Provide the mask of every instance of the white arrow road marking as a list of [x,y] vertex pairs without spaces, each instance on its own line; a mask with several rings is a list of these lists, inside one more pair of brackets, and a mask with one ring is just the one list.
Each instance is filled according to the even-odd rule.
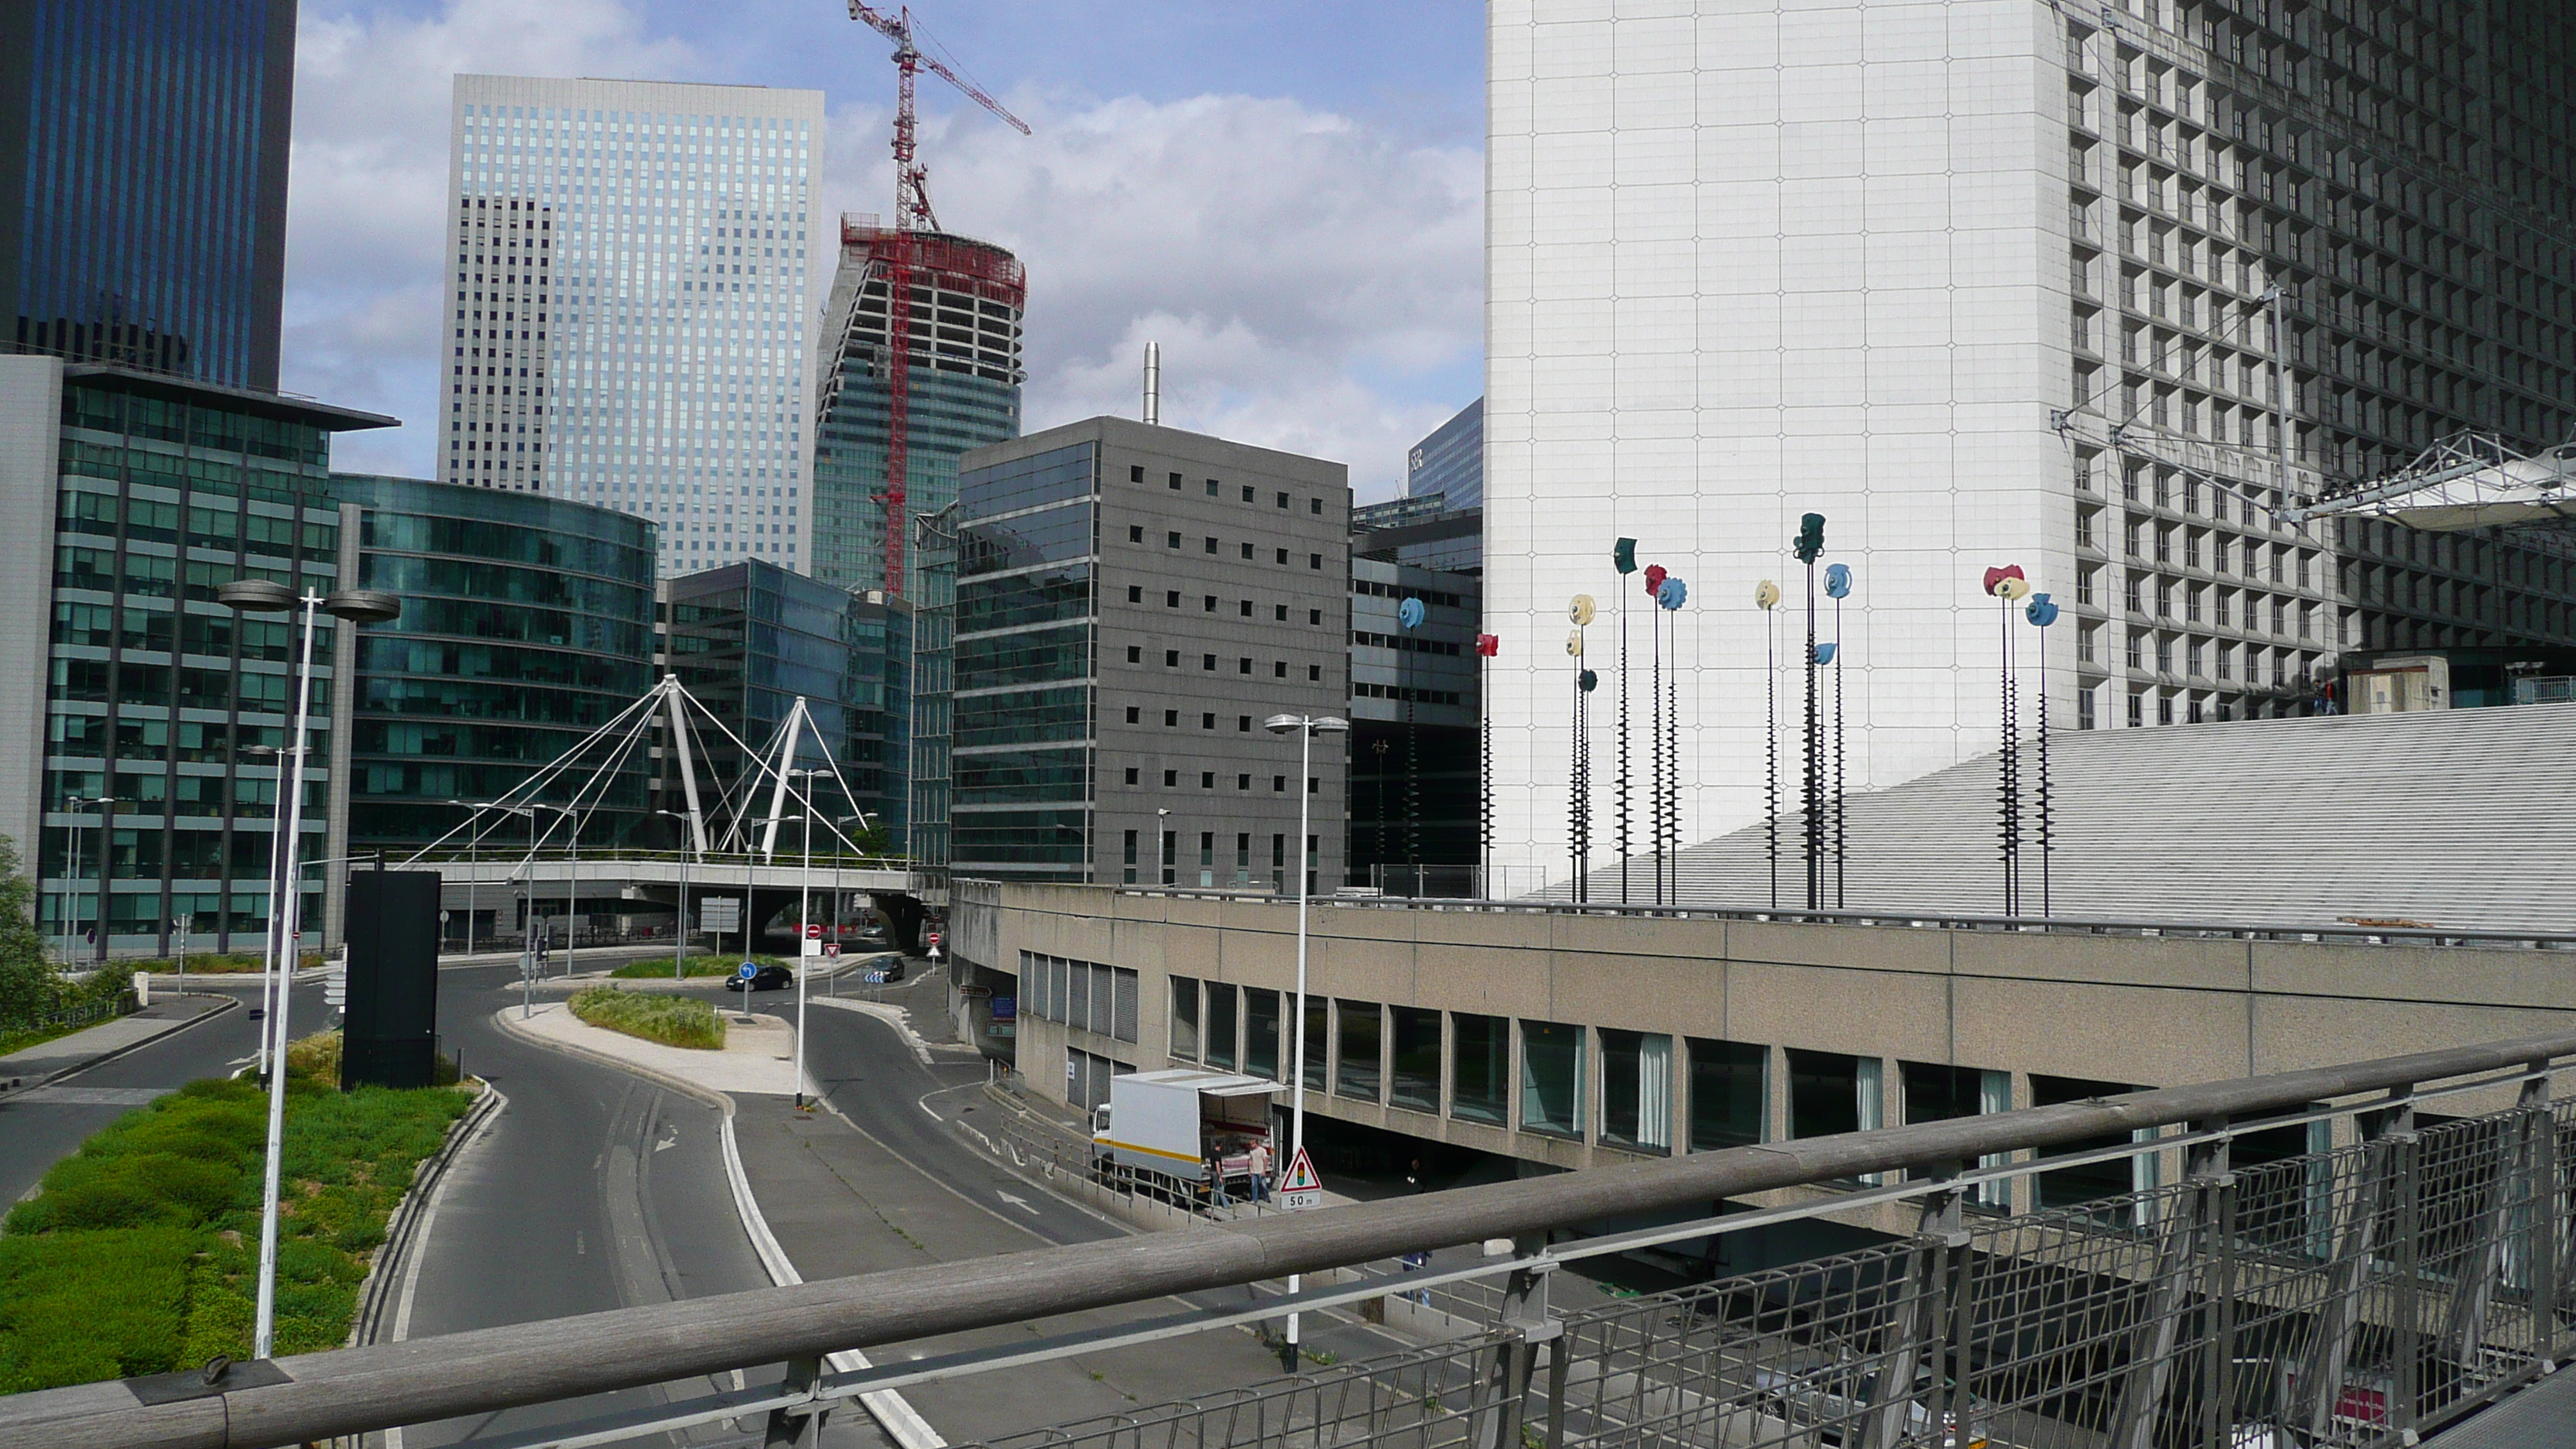
[[1005,1202],[1033,1215],[1039,1215],[1037,1210],[1028,1200],[1007,1192],[1001,1192],[997,1190],[997,1196]]
[[676,1145],[678,1137],[677,1127],[674,1125],[666,1127],[666,1133],[656,1144],[653,1150],[657,1153],[668,1150]]

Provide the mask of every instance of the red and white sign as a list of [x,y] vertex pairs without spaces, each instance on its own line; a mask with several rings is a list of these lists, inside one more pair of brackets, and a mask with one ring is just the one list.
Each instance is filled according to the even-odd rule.
[[822,954],[828,958],[837,958],[841,952],[840,942],[831,942],[824,944]]
[[1320,1179],[1304,1149],[1300,1146],[1288,1171],[1280,1181],[1275,1195],[1276,1205],[1287,1210],[1305,1210],[1320,1206],[1322,1195]]
[[823,929],[820,923],[808,924],[805,928],[805,935],[807,939],[820,940],[823,934]]

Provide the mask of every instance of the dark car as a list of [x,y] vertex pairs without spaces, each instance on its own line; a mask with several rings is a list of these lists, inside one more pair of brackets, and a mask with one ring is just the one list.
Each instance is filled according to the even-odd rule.
[[862,979],[865,984],[882,984],[899,983],[906,979],[906,963],[900,955],[892,955],[868,963],[863,970]]
[[788,989],[794,985],[794,975],[788,968],[778,965],[766,965],[759,968],[749,979],[738,975],[726,979],[725,989],[743,991],[764,991]]

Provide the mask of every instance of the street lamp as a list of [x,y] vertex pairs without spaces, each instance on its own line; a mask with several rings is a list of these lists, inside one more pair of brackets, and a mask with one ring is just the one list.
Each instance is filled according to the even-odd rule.
[[[1330,716],[1307,716],[1283,713],[1266,719],[1264,728],[1273,734],[1298,733],[1300,737],[1300,828],[1297,841],[1298,889],[1295,1014],[1292,1078],[1291,1166],[1303,1160],[1305,1108],[1305,1058],[1307,1014],[1309,878],[1305,868],[1312,793],[1305,782],[1310,778],[1312,739],[1319,734],[1345,734],[1350,728],[1348,720]],[[1294,1369],[1299,1341],[1299,1315],[1290,1314],[1286,1326],[1286,1351],[1290,1368]],[[1292,1296],[1299,1290],[1300,1275],[1291,1275],[1287,1289]]]
[[788,771],[800,780],[799,798],[803,809],[800,815],[803,849],[797,948],[797,1021],[794,1069],[796,1106],[805,1107],[805,1056],[808,960],[820,954],[820,944],[810,917],[811,858],[811,827],[816,811],[812,797],[813,777],[829,772],[815,768],[799,768]]
[[691,836],[686,827],[691,817],[685,813],[665,809],[654,812],[681,822],[680,880],[677,912],[675,916],[675,949],[674,962],[675,980],[685,979],[684,963],[687,934],[687,904],[688,872]]
[[[287,820],[287,837],[283,847],[284,916],[272,896],[272,971],[280,969],[276,957],[284,955],[283,971],[291,973],[301,901],[299,856],[312,688],[312,659],[317,611],[326,611],[356,627],[397,618],[401,602],[392,594],[371,590],[343,590],[324,595],[309,588],[300,598],[287,586],[267,579],[245,578],[218,587],[217,600],[238,612],[285,612],[301,603],[303,612]],[[270,1035],[275,1044],[271,1073],[259,1268],[253,1351],[258,1360],[272,1357],[278,1210],[286,1075],[283,1055],[288,1038],[288,997],[285,975],[279,975]]]
[[[74,963],[72,931],[76,921],[77,888],[84,862],[80,846],[80,807],[86,804],[100,807],[102,815],[101,835],[104,840],[112,818],[108,807],[122,802],[114,797],[73,797],[66,798],[66,812],[75,817],[69,826],[68,853],[65,865],[63,900],[64,930],[63,960],[67,968]],[[99,905],[98,917],[102,948],[104,944],[107,919],[107,897],[102,893]]]
[[1170,884],[1169,874],[1166,820],[1170,813],[1169,808],[1158,808],[1155,813],[1157,818],[1155,828],[1156,865],[1154,884],[1157,888]]

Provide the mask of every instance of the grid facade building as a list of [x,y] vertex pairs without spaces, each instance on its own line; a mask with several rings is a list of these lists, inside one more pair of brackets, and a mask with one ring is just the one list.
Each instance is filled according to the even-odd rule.
[[[1803,575],[1786,551],[1804,512],[1827,516],[1825,559],[1855,570],[1845,627],[1851,787],[1882,788],[1995,747],[1998,670],[2009,638],[2029,684],[2045,655],[2051,727],[2120,727],[2313,709],[2350,649],[2561,647],[2576,594],[2563,548],[2504,538],[2436,538],[2377,521],[2290,528],[2272,510],[2389,470],[2443,434],[2473,426],[2537,447],[2575,426],[2575,158],[2563,96],[2576,49],[2567,18],[2546,7],[2150,0],[2083,10],[2034,0],[1702,5],[1671,16],[1611,16],[1552,0],[1514,0],[1491,9],[1489,382],[1485,422],[1489,629],[1507,640],[1492,674],[1499,890],[1537,887],[1567,874],[1565,659],[1553,648],[1571,595],[1619,593],[1609,550],[1623,536],[1692,587],[1678,630],[1683,837],[1716,835],[1761,815],[1767,625],[1801,636]],[[2011,563],[2067,609],[2044,635],[1999,622],[1981,575]],[[1744,604],[1765,577],[1787,586],[1786,620]]]
[[[1349,700],[1349,489],[1342,465],[1104,416],[979,450],[962,459],[954,666],[952,867],[956,875],[1057,881],[1294,888],[1298,741],[1260,728],[1272,714],[1339,715]],[[1318,738],[1305,784],[1312,805],[1304,865],[1319,890],[1342,880],[1347,772],[1342,738]]]
[[223,385],[273,391],[277,387],[296,14],[294,0],[19,0],[0,8],[0,309],[0,348],[168,372]]
[[1406,496],[1414,499],[1440,495],[1451,511],[1481,507],[1483,493],[1483,398],[1478,398],[1419,441],[1408,451]]
[[[281,805],[278,751],[291,746],[297,614],[237,614],[214,597],[220,585],[249,577],[330,593],[345,574],[341,515],[331,496],[327,457],[332,432],[394,425],[392,419],[123,368],[67,363],[49,356],[0,356],[0,531],[21,551],[0,576],[0,652],[12,676],[0,696],[0,832],[19,845],[36,888],[39,927],[73,956],[165,953],[181,927],[199,948],[257,950],[270,920],[272,851]],[[326,613],[317,624],[303,854],[311,862],[330,857],[333,756],[346,700],[337,626]],[[319,875],[307,877],[302,919],[329,932]]]
[[807,326],[812,194],[821,164],[823,104],[820,92],[725,86],[458,75],[454,90],[449,236],[455,266],[440,481],[546,493],[641,516],[657,524],[662,572],[675,575],[748,558],[806,568],[811,334]]

